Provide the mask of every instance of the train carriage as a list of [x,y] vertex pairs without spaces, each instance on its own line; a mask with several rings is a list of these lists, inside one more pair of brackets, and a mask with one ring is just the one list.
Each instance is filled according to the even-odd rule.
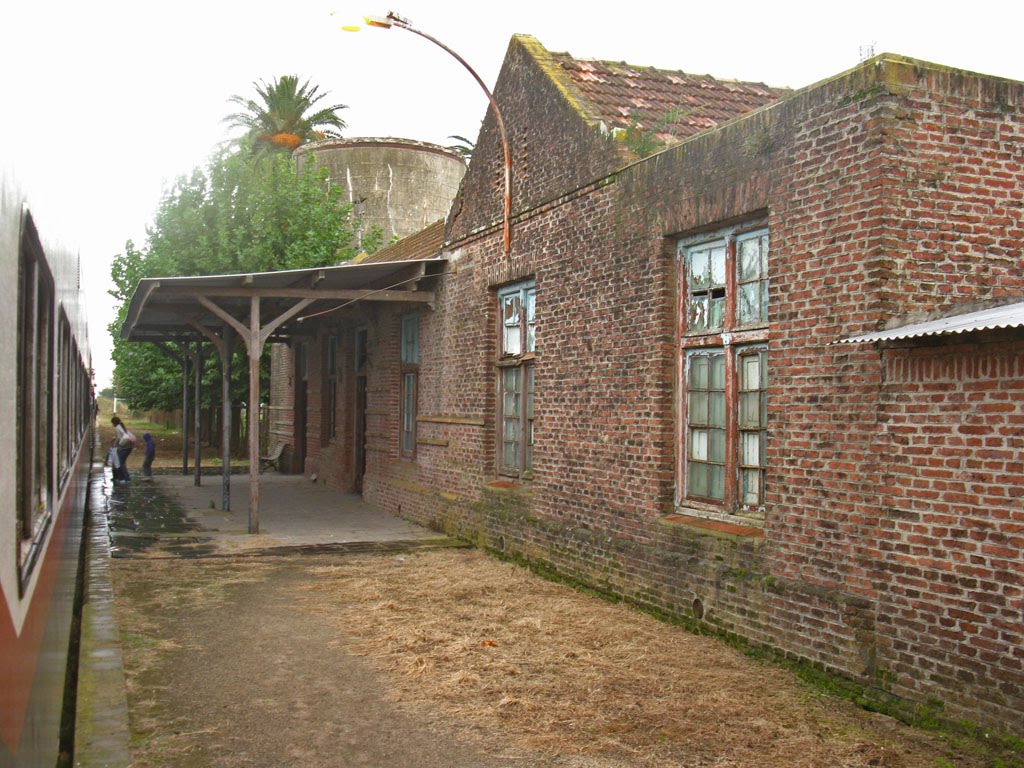
[[75,599],[93,445],[94,398],[79,260],[73,252],[43,240],[21,194],[8,178],[0,180],[0,418],[0,435],[6,456],[0,459],[0,668],[0,767],[54,765],[58,760]]

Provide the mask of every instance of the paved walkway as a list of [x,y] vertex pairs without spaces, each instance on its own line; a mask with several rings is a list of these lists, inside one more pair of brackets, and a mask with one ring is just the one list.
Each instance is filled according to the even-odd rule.
[[344,494],[295,475],[262,474],[259,534],[250,534],[248,509],[249,489],[248,475],[231,477],[232,510],[223,511],[221,477],[204,477],[202,486],[195,486],[193,476],[158,475],[152,480],[135,479],[129,485],[110,487],[107,498],[114,556],[205,556],[250,555],[282,550],[326,551],[335,549],[388,548],[451,545],[453,541],[367,504],[360,495]]
[[125,485],[113,485],[108,469],[95,464],[91,487],[79,675],[79,702],[76,722],[75,765],[89,768],[130,766],[129,735],[125,681],[109,571],[109,558],[242,557],[310,552],[391,550],[457,546],[462,544],[396,517],[364,502],[360,496],[341,493],[297,476],[271,474],[261,475],[260,533],[248,534],[248,476],[231,477],[232,511],[222,511],[222,477],[203,477],[203,485],[195,487],[193,475],[157,475],[152,481],[137,477]]

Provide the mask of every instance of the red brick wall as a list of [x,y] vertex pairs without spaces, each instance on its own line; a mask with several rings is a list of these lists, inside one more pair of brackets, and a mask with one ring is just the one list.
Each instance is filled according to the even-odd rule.
[[[581,112],[561,96],[551,78],[552,73],[558,74],[558,66],[540,46],[528,38],[516,37],[510,44],[494,93],[495,99],[499,103],[509,141],[514,169],[512,187],[513,210],[560,195],[580,183],[603,175],[619,164],[619,152],[613,139],[597,130],[580,131]],[[503,195],[503,150],[497,124],[492,113],[488,111],[477,140],[471,163],[453,207],[452,226],[457,237],[500,221]]]
[[[890,639],[885,665],[895,673],[897,685],[911,695],[932,695],[936,689],[952,691],[960,713],[969,714],[975,701],[993,721],[1020,721],[1019,703],[1024,697],[1024,585],[1021,562],[1024,545],[1024,340],[1009,341],[991,333],[984,342],[884,351],[884,376],[879,415],[884,431],[885,471],[878,477],[883,505],[876,534],[868,546],[878,568],[880,591],[878,615]],[[976,691],[986,691],[973,702],[971,697]]]
[[[906,313],[1022,293],[1020,203],[1024,177],[1010,150],[1024,139],[1024,89],[902,61],[877,60],[593,184],[525,212],[514,222],[512,259],[501,253],[500,234],[467,235],[494,210],[491,190],[474,182],[466,186],[448,271],[421,323],[420,439],[415,460],[398,458],[399,310],[374,309],[370,316],[372,368],[366,498],[418,521],[540,561],[647,605],[686,615],[699,599],[705,622],[900,695],[944,701],[948,713],[1019,731],[1024,705],[1021,689],[1020,346],[919,353],[831,343]],[[768,502],[763,532],[715,530],[674,521],[676,386],[674,244],[679,235],[767,214],[771,236]],[[496,287],[529,277],[537,283],[537,404],[535,477],[531,483],[496,483]],[[545,91],[537,91],[516,120],[534,126],[528,153],[514,153],[519,188],[544,189],[568,179],[575,158],[564,150],[564,124],[545,130]],[[512,95],[537,75],[507,66],[504,78],[522,74],[523,83],[498,84]],[[939,157],[949,166],[941,180],[931,170]]]

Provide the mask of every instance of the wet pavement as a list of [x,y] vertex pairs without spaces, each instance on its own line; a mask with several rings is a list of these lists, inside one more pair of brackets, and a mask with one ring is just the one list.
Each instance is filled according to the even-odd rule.
[[460,545],[457,541],[408,522],[364,502],[359,495],[342,493],[299,476],[274,474],[261,475],[260,533],[249,534],[249,477],[234,475],[231,480],[232,510],[221,510],[223,496],[221,476],[204,477],[202,486],[196,486],[192,475],[158,475],[151,479],[136,478],[124,485],[104,484],[112,557],[180,557],[247,556],[307,551],[311,553],[342,550],[364,551]]

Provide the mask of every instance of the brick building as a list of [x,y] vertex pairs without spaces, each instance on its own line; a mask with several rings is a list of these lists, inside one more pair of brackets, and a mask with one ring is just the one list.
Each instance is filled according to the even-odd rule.
[[[523,36],[514,38],[494,92],[509,133],[513,161],[512,250],[502,252],[501,150],[493,113],[486,118],[470,165],[448,219],[380,253],[378,260],[437,259],[415,286],[434,292],[432,306],[411,311],[398,304],[353,305],[323,318],[304,348],[306,473],[412,519],[550,566],[638,603],[682,615],[857,679],[886,696],[943,705],[945,714],[1024,734],[1024,353],[1024,196],[1024,85],[886,54],[798,92],[571,58]],[[640,158],[655,139],[668,147]],[[276,375],[279,390],[296,371]]]

